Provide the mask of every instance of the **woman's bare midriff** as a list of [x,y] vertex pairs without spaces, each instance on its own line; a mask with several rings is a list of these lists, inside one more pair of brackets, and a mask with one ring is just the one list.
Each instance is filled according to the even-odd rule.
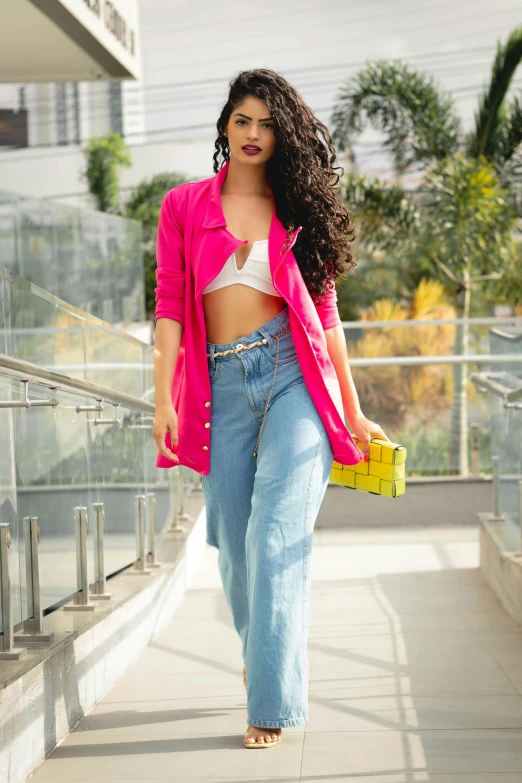
[[[237,283],[203,294],[203,306],[205,318],[206,338],[209,342],[220,344],[232,342],[256,330],[284,309],[286,303],[282,297],[271,295],[247,285]],[[228,230],[233,237],[248,237],[248,242],[236,248],[235,255],[237,269],[242,270],[252,249],[254,240],[260,240],[269,236],[272,215],[274,207],[270,194],[246,196],[225,193],[221,191],[221,201]]]
[[282,297],[270,295],[244,284],[233,284],[203,295],[203,302],[206,330],[206,338],[209,342],[220,344],[232,342],[241,337],[249,334],[277,315],[285,306],[285,302]]

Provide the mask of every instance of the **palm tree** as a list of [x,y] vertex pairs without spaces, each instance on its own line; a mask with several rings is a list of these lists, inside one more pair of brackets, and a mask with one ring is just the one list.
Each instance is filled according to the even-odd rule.
[[[498,43],[490,81],[480,99],[473,130],[465,134],[451,98],[439,90],[432,79],[411,69],[399,61],[389,62],[381,60],[364,68],[341,89],[331,120],[334,140],[340,152],[351,146],[363,129],[363,119],[386,134],[384,146],[392,152],[397,183],[407,169],[427,170],[425,185],[431,198],[409,234],[404,236],[404,221],[394,220],[401,213],[387,202],[387,239],[394,237],[403,243],[403,249],[414,265],[425,267],[427,262],[444,279],[446,287],[456,300],[457,312],[464,320],[456,331],[455,353],[468,353],[469,335],[466,321],[470,313],[472,285],[501,278],[512,259],[514,246],[512,233],[517,223],[512,194],[522,177],[522,109],[518,98],[507,101],[507,92],[522,56],[522,26],[517,26],[504,44]],[[467,365],[455,365],[454,375],[451,460],[450,469],[466,476],[468,470],[467,437]],[[346,198],[354,191],[353,179],[346,177]],[[360,199],[357,207],[364,212]],[[377,202],[373,193],[372,206]]]

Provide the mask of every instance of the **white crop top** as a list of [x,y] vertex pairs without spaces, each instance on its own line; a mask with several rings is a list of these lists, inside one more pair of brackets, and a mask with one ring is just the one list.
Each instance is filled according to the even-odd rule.
[[220,272],[205,288],[202,293],[207,293],[229,285],[239,283],[250,286],[270,295],[280,296],[273,285],[270,269],[268,253],[268,239],[254,241],[250,252],[242,268],[237,268],[235,252],[229,257]]

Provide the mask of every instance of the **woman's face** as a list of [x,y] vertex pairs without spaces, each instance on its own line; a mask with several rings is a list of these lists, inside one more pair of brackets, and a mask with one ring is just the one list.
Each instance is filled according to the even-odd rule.
[[[271,158],[275,147],[274,121],[271,117],[270,112],[265,102],[253,96],[249,96],[232,111],[225,133],[228,139],[230,150],[230,155],[242,163],[255,165],[264,164]],[[248,148],[255,147],[258,151]]]

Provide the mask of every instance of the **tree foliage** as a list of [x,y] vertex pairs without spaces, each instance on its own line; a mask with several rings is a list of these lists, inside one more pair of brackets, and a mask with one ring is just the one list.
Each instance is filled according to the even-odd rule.
[[155,307],[155,294],[156,280],[155,276],[156,262],[156,242],[159,214],[162,201],[168,191],[179,184],[186,181],[182,176],[174,173],[161,173],[143,181],[135,188],[125,206],[124,212],[125,216],[141,221],[143,228],[143,245],[145,288],[145,306],[148,317],[152,317]]
[[82,173],[82,178],[87,181],[90,192],[94,198],[97,211],[120,214],[119,192],[120,174],[120,167],[130,167],[131,163],[130,151],[119,133],[113,133],[103,137],[92,137],[83,149],[87,162],[86,170]]

